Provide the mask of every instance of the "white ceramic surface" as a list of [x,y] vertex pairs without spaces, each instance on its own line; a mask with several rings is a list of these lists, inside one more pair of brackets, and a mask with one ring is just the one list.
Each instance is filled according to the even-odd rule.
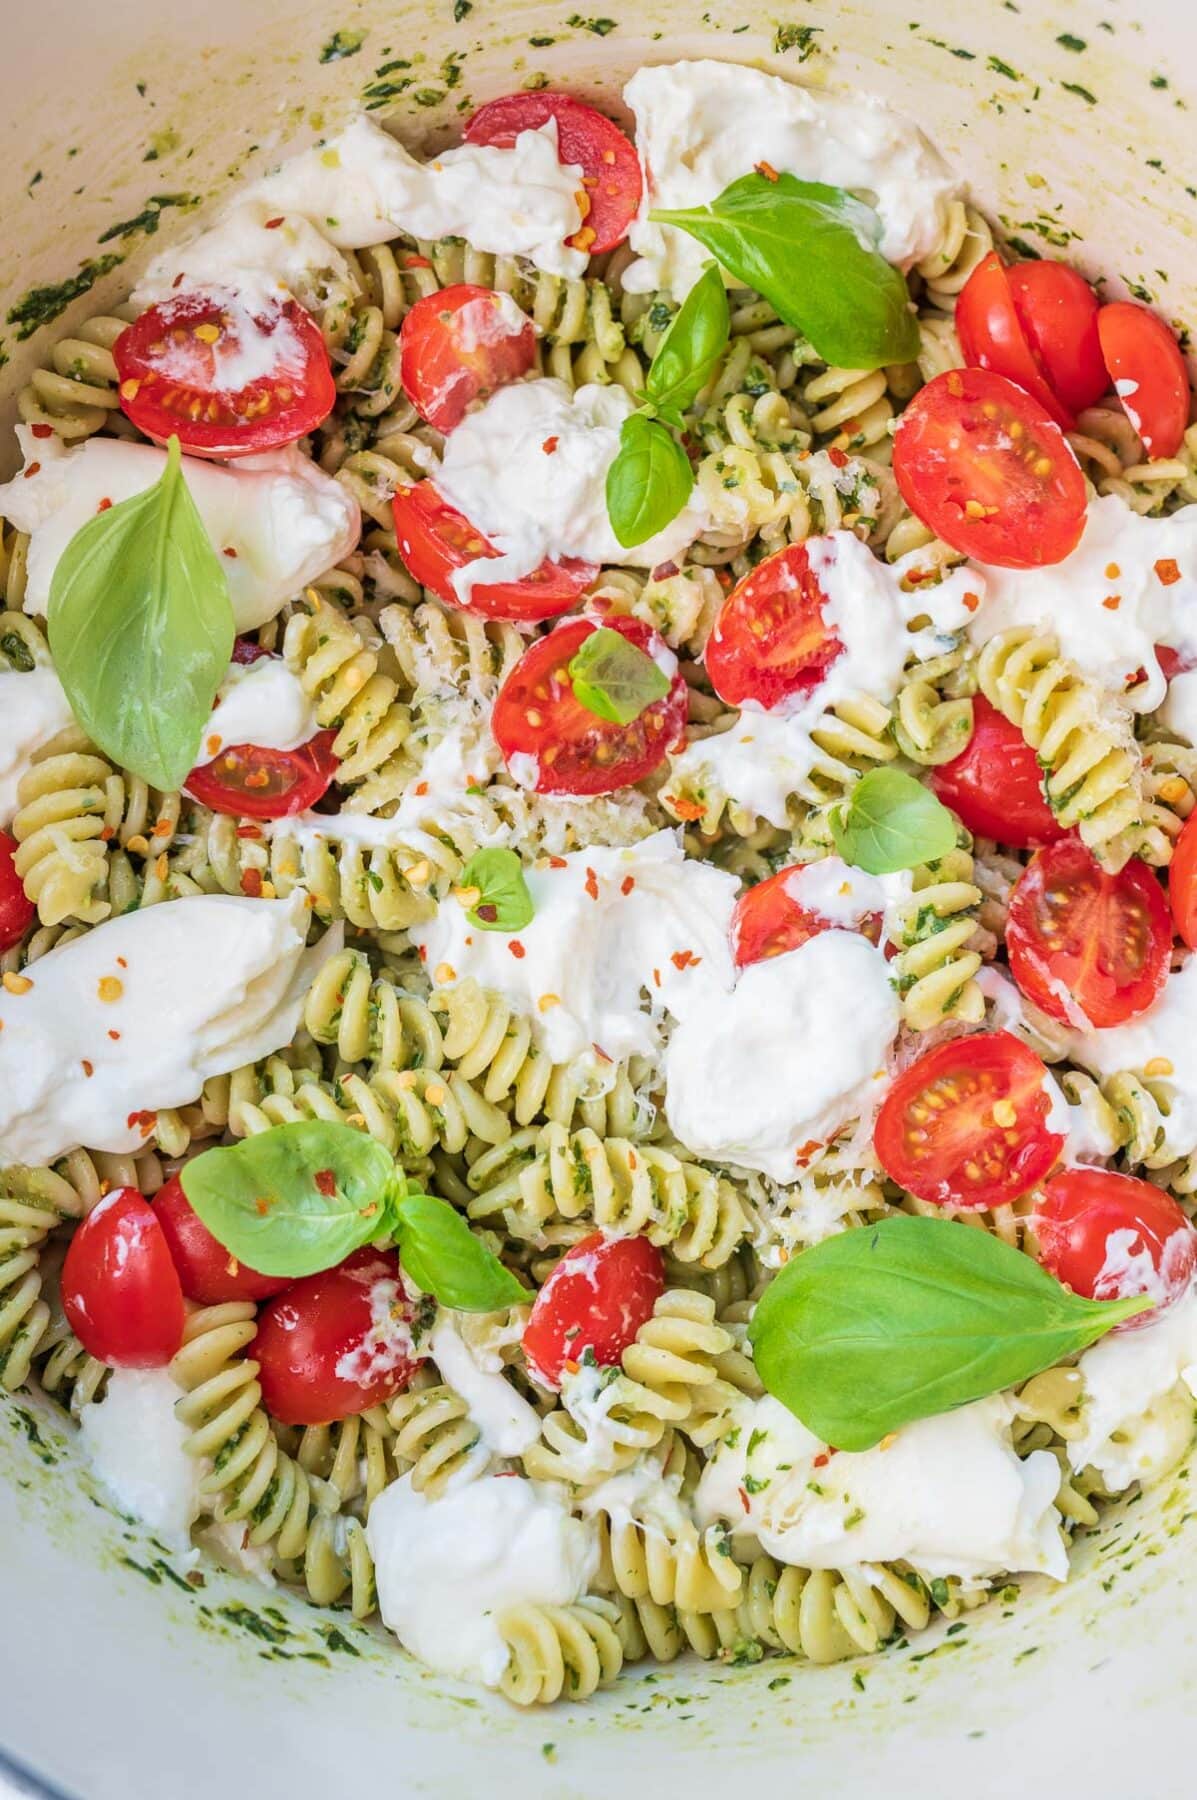
[[[0,1407],[0,1746],[40,1778],[31,1791],[107,1800],[192,1800],[227,1792],[316,1800],[331,1794],[531,1794],[557,1800],[663,1793],[783,1792],[988,1800],[1017,1793],[1082,1789],[1088,1800],[1188,1794],[1197,1742],[1193,1493],[1186,1470],[1083,1548],[1079,1577],[1064,1591],[1031,1590],[872,1662],[818,1670],[780,1662],[742,1669],[685,1664],[629,1678],[593,1706],[526,1715],[420,1671],[382,1638],[326,1617],[278,1595],[210,1573],[198,1589],[98,1505],[73,1467],[66,1434],[23,1402]],[[9,0],[0,70],[0,186],[6,243],[1,313],[98,256],[126,255],[73,309],[21,342],[16,324],[1,326],[8,405],[30,366],[69,325],[121,294],[152,238],[114,223],[160,218],[158,242],[178,228],[178,196],[211,199],[233,173],[340,120],[364,89],[410,77],[414,85],[381,113],[414,145],[445,141],[457,111],[544,73],[556,84],[609,94],[637,63],[696,51],[765,64],[807,82],[880,91],[919,118],[1015,235],[1068,246],[1083,266],[1147,289],[1171,318],[1197,322],[1193,125],[1197,96],[1197,11],[1189,0],[843,0],[788,0],[789,49],[774,48],[778,19],[741,0],[713,0],[707,13],[669,0],[604,0],[615,27],[603,36],[558,5],[478,0],[456,21],[453,0],[294,0],[284,9],[237,0],[42,0],[19,9]],[[362,37],[353,55],[320,60],[335,30]]]

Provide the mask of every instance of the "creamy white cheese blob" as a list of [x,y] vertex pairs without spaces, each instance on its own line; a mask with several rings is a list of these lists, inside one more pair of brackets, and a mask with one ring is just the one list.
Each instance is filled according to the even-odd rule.
[[[191,1430],[176,1417],[175,1405],[185,1394],[166,1369],[115,1369],[110,1372],[103,1400],[85,1405],[80,1414],[80,1438],[93,1473],[120,1510],[135,1517],[174,1547],[188,1546],[190,1529],[200,1512],[200,1482],[205,1466],[183,1448]],[[101,1200],[96,1213],[107,1203]]]
[[1012,1403],[999,1395],[905,1426],[882,1445],[860,1454],[831,1451],[772,1396],[743,1403],[734,1442],[726,1440],[702,1473],[695,1505],[701,1525],[725,1519],[740,1540],[752,1541],[781,1562],[822,1570],[907,1560],[926,1576],[980,1580],[1004,1572],[1041,1572],[1064,1581],[1069,1565],[1054,1503],[1060,1482],[1059,1468],[1051,1452],[1037,1451],[1020,1461],[1011,1442]]
[[75,722],[68,700],[55,671],[43,663],[25,672],[6,670],[0,673],[0,829],[11,823],[17,809],[19,784],[35,753]]
[[247,744],[286,751],[304,745],[319,729],[315,713],[300,681],[281,659],[270,657],[246,665],[232,664],[219,688],[215,706],[205,726],[196,759],[197,766],[209,763],[227,746]]
[[280,211],[305,215],[332,244],[352,250],[382,243],[402,231],[424,241],[461,236],[476,249],[503,255],[523,255],[548,272],[575,279],[585,271],[587,255],[564,242],[581,227],[582,169],[559,162],[555,119],[536,130],[522,131],[509,149],[465,143],[422,164],[373,120],[361,114],[336,138],[296,155],[249,189],[250,197]]
[[47,1163],[79,1146],[124,1153],[144,1144],[156,1111],[197,1100],[205,1080],[261,1058],[292,1042],[307,991],[317,970],[342,943],[342,927],[334,925],[310,951],[304,948],[310,916],[305,894],[298,890],[285,900],[270,901],[228,896],[191,896],[113,918],[39,958],[24,992],[0,992],[0,1163]]
[[732,993],[716,991],[675,1026],[664,1055],[665,1110],[672,1133],[693,1153],[757,1170],[784,1184],[799,1179],[801,1158],[854,1120],[872,1115],[888,1082],[887,1058],[900,1026],[900,1010],[883,953],[862,936],[833,929],[816,935],[797,949],[745,968]]
[[1026,627],[1056,636],[1063,654],[1111,693],[1122,696],[1141,669],[1147,676],[1127,697],[1134,711],[1153,711],[1164,701],[1166,684],[1156,649],[1164,644],[1197,659],[1197,515],[1197,508],[1187,507],[1163,518],[1137,514],[1116,494],[1090,500],[1083,536],[1076,549],[1060,562],[1027,571],[985,566],[983,600],[968,633],[976,647],[1009,628]]
[[728,185],[764,161],[780,172],[849,189],[876,208],[883,228],[879,248],[888,260],[906,267],[933,251],[943,239],[949,203],[960,188],[946,164],[915,124],[871,96],[818,93],[757,69],[711,60],[695,60],[639,69],[623,91],[636,120],[636,141],[645,179],[644,199],[628,241],[640,259],[622,277],[629,291],[651,292],[663,287],[679,300],[690,290],[711,254],[684,231],[650,223],[650,210],[691,208],[712,202]]
[[594,563],[651,568],[678,558],[706,526],[706,517],[694,496],[667,527],[642,544],[626,548],[616,539],[608,516],[605,491],[607,472],[617,453],[622,422],[635,411],[635,402],[620,385],[586,385],[573,392],[562,382],[545,376],[503,386],[447,436],[440,468],[432,476],[435,486],[488,540],[501,556],[471,562],[453,576],[455,588],[464,603],[475,582],[514,580],[532,572],[546,558],[574,557]]
[[429,1340],[429,1350],[445,1382],[464,1400],[485,1447],[497,1455],[511,1457],[522,1455],[540,1437],[540,1416],[499,1370],[484,1368],[458,1331],[452,1312],[440,1311]]
[[152,259],[131,296],[135,306],[144,307],[174,298],[182,288],[236,294],[248,305],[264,308],[292,296],[311,310],[320,310],[334,289],[354,291],[357,285],[341,252],[306,218],[260,201],[242,198],[219,220],[183,243],[171,245]]
[[768,711],[754,702],[746,703],[731,730],[693,742],[670,759],[670,787],[725,795],[746,813],[785,828],[788,798],[799,792],[823,753],[812,739],[828,709],[843,699],[862,694],[888,703],[896,695],[907,660],[941,654],[982,604],[985,578],[972,568],[956,568],[938,585],[908,584],[919,563],[918,552],[890,566],[882,562],[852,533],[844,530],[807,540],[808,561],[825,597],[821,614],[844,647],[821,681],[807,693]]
[[410,928],[434,985],[450,986],[469,977],[497,992],[531,1020],[535,1039],[557,1063],[656,1054],[662,1013],[704,1012],[717,994],[733,985],[728,933],[738,886],[736,878],[707,864],[685,858],[676,835],[666,829],[626,849],[597,845],[524,872],[535,911],[532,921],[516,933],[480,929],[452,895],[439,904],[435,918]]
[[1120,1026],[1064,1030],[1069,1058],[1094,1075],[1103,1078],[1128,1070],[1146,1078],[1162,1102],[1165,1147],[1176,1157],[1186,1156],[1197,1148],[1197,1012],[1197,955],[1169,975],[1153,1006]]
[[[222,557],[237,632],[250,632],[274,617],[287,600],[346,556],[356,544],[361,521],[357,503],[310,459],[293,446],[226,465],[184,455],[181,472],[213,546]],[[69,450],[55,437],[36,439],[27,426],[16,428],[25,460],[25,470],[0,488],[0,515],[30,535],[25,612],[45,614],[54,570],[76,532],[100,510],[103,501],[120,502],[157,483],[166,465],[166,452],[154,446],[95,436]]]
[[1197,669],[1179,671],[1169,682],[1166,695],[1157,715],[1162,725],[1192,745],[1197,746]]
[[1178,1461],[1192,1442],[1197,1411],[1197,1290],[1191,1289],[1150,1324],[1112,1333],[1081,1355],[1078,1365],[1084,1384],[1081,1435],[1067,1443],[1069,1461],[1076,1471],[1093,1465],[1113,1491],[1120,1491],[1135,1482],[1156,1480]]
[[410,1475],[393,1482],[373,1501],[366,1527],[367,1542],[374,1561],[381,1617],[409,1651],[434,1670],[497,1687],[508,1659],[497,1621],[505,1608],[523,1605],[571,1605],[585,1594],[599,1566],[599,1547],[593,1523],[571,1518],[563,1489],[512,1475],[486,1476],[429,1500],[412,1489]]

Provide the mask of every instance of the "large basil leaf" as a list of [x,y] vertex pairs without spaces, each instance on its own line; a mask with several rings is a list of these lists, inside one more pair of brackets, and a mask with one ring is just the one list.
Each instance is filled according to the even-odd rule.
[[660,343],[646,381],[645,395],[655,408],[676,423],[710,379],[727,346],[731,330],[726,288],[717,265],[709,264],[690,291]]
[[426,1194],[409,1194],[398,1203],[396,1214],[396,1234],[401,1262],[406,1273],[425,1291],[433,1293],[441,1304],[454,1310],[488,1312],[529,1298],[528,1293],[473,1231],[466,1219],[445,1201]]
[[877,768],[867,773],[852,789],[847,799],[831,811],[829,823],[837,851],[844,860],[876,876],[911,869],[945,855],[957,845],[957,824],[950,813],[932,792],[912,776],[893,768]]

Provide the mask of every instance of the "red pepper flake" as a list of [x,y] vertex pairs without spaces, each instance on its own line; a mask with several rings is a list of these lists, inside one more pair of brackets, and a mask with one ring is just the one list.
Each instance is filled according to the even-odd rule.
[[110,842],[115,836],[115,828],[106,824],[102,829],[99,835],[102,842]]
[[654,968],[652,971],[652,975],[654,984],[657,988],[661,988],[661,976],[659,968]]
[[261,872],[256,869],[247,869],[242,872],[240,879],[241,892],[247,897],[260,898],[262,893],[263,878]]
[[52,427],[47,424],[41,423],[35,423],[31,428],[32,434],[35,438],[42,439],[49,438],[52,434]]
[[963,604],[967,610],[971,613],[976,611],[980,604],[980,596],[970,590],[963,595]]
[[568,867],[566,859],[560,856],[552,855],[549,858],[549,867],[556,869],[562,869]]
[[635,878],[628,874],[621,883],[621,894],[626,897],[632,892],[635,886]]
[[222,552],[227,559],[237,559],[238,553],[235,547],[231,546],[224,546]]
[[598,880],[596,873],[593,868],[587,866],[585,884],[585,891],[592,900],[597,902],[599,897]]
[[42,466],[40,461],[33,461],[24,471],[24,478],[28,479],[40,472]]
[[520,940],[516,939],[511,939],[507,946],[511,954],[518,960],[522,960],[526,955],[526,949]]
[[1121,602],[1121,597],[1118,595],[1109,595],[1103,599],[1102,604],[1104,609],[1114,611],[1119,609]]
[[695,956],[691,950],[687,949],[671,954],[671,961],[680,972],[690,966],[699,966],[703,958]]
[[152,830],[152,835],[156,837],[165,837],[171,835],[174,826],[169,818],[159,818],[155,823]]
[[737,1490],[742,1506],[743,1510],[746,1514],[750,1512],[750,1501],[746,1489],[741,1485]]
[[1181,579],[1181,574],[1176,560],[1171,558],[1161,558],[1154,563],[1154,571],[1160,582],[1164,585],[1172,585]]
[[841,469],[847,465],[849,460],[846,454],[839,448],[832,446],[828,452],[829,458],[834,466]]
[[770,182],[776,183],[779,179],[778,171],[767,161],[763,160],[754,165],[756,171]]
[[422,781],[417,783],[413,790],[414,794],[418,797],[422,797],[426,796],[429,790],[429,785],[427,781]]
[[551,455],[555,453],[559,444],[559,436],[553,435],[544,440],[542,447],[543,452],[547,455]]
[[661,581],[671,578],[679,573],[679,566],[672,560],[658,565],[651,570],[651,579],[655,581]]
[[81,1059],[81,1064],[85,1077],[91,1078],[94,1074],[94,1066],[88,1059]]
[[821,1142],[817,1140],[807,1140],[795,1151],[795,1161],[797,1167],[804,1167],[813,1155],[822,1148]]
[[839,1452],[834,1448],[829,1447],[828,1449],[813,1459],[812,1467],[818,1469],[826,1467],[832,1459]]
[[418,946],[418,953],[420,960],[426,962],[428,953],[426,946]]
[[700,802],[669,796],[668,800],[671,807],[678,819],[684,822],[694,822],[704,817],[707,808]]
[[107,1036],[114,1041],[118,1041],[121,1036],[121,1032],[116,1029],[108,1029]]
[[239,839],[261,840],[264,835],[260,827],[254,824],[246,824],[237,827],[236,834]]
[[143,1138],[147,1137],[152,1134],[157,1122],[156,1112],[145,1110],[128,1114],[126,1123],[129,1129],[136,1129],[140,1131]]
[[428,258],[414,254],[403,257],[403,266],[408,269],[428,269],[432,267],[432,263]]
[[613,1062],[613,1058],[597,1043],[592,1043],[592,1049],[601,1061],[609,1064]]
[[315,1172],[314,1181],[315,1187],[323,1196],[331,1198],[335,1196],[337,1191],[335,1174],[330,1168]]
[[113,502],[110,498],[106,497],[99,502],[97,509],[97,514],[101,514],[112,507]]
[[270,1210],[270,1203],[268,1199],[258,1197],[255,1201],[255,1209],[259,1216],[263,1217],[267,1216]]

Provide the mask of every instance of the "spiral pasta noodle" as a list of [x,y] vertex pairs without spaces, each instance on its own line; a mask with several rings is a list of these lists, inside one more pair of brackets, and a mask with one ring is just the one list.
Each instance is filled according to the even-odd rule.
[[974,944],[982,891],[972,882],[973,860],[968,851],[956,850],[937,862],[915,870],[911,898],[895,908],[891,942],[898,948],[890,968],[902,1002],[904,1022],[914,1031],[927,1031],[951,1018],[978,1025],[984,1018],[984,997],[974,979],[983,959]]
[[619,1612],[608,1602],[593,1597],[571,1606],[518,1606],[501,1611],[496,1621],[510,1658],[498,1684],[501,1692],[517,1705],[548,1704],[559,1699],[583,1700],[615,1681],[623,1664],[623,1648],[614,1622]]

